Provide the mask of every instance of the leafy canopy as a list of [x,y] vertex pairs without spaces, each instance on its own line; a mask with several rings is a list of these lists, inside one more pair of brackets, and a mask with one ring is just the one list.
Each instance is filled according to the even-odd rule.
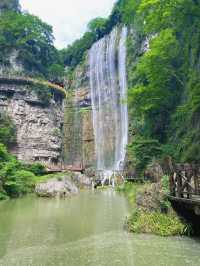
[[16,12],[12,11],[7,11],[0,15],[0,57],[1,63],[5,65],[10,63],[6,60],[14,49],[18,51],[18,58],[19,62],[23,63],[26,70],[30,72],[37,73],[48,76],[48,68],[55,64],[60,64],[59,56],[57,51],[54,47],[53,44],[54,39],[52,31],[52,27],[45,23],[41,21],[38,17],[25,13]]

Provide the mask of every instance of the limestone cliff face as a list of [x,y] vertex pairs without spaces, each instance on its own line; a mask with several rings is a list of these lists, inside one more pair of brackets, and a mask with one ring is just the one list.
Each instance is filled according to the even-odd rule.
[[74,71],[73,76],[69,82],[69,78],[67,86],[68,94],[65,106],[64,132],[63,143],[63,150],[65,162],[66,165],[72,165],[76,166],[83,165],[84,168],[86,168],[94,166],[95,154],[94,143],[94,139],[92,117],[92,113],[91,100],[89,78],[89,70],[88,59],[86,56],[85,62],[77,67]]
[[15,147],[13,147],[12,151],[20,160],[28,162],[36,162],[38,161],[43,162],[48,165],[57,164],[61,161],[62,134],[61,133],[63,121],[63,102],[62,97],[52,98],[49,103],[45,105],[43,101],[38,96],[35,91],[31,87],[31,85],[4,84],[0,83],[0,112],[6,112],[13,121],[16,126],[17,136],[17,142]]

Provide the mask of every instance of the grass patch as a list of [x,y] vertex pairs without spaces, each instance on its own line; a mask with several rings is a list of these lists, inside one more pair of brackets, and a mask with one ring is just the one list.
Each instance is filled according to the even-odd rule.
[[186,227],[175,214],[173,215],[157,212],[146,212],[139,210],[134,211],[128,220],[128,227],[129,231],[137,233],[151,233],[162,236],[167,236],[184,235],[186,231]]
[[41,176],[36,176],[35,178],[35,182],[36,184],[46,182],[51,179],[55,178],[59,181],[62,180],[63,177],[69,176],[71,175],[67,172],[63,173],[59,173],[49,174]]

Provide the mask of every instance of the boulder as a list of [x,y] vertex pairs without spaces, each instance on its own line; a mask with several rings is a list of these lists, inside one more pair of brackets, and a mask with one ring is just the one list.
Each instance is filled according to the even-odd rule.
[[79,172],[73,172],[71,178],[72,180],[76,185],[77,186],[80,188],[91,188],[92,184],[92,179],[85,175]]
[[38,196],[43,197],[54,197],[58,196],[61,197],[65,197],[78,194],[78,188],[75,186],[76,185],[66,178],[62,178],[59,180],[55,178],[51,179],[46,182],[36,185],[35,191]]
[[92,178],[94,178],[96,174],[96,169],[91,167],[86,169],[85,168],[84,174],[89,177]]

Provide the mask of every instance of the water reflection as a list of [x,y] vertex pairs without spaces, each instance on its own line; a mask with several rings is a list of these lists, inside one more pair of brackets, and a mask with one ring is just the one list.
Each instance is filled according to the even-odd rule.
[[0,203],[0,266],[25,266],[30,265],[37,266],[58,265],[77,266],[102,266],[133,266],[158,266],[163,265],[168,266],[200,265],[200,246],[198,240],[177,237],[171,238],[164,238],[148,235],[137,235],[129,234],[123,231],[123,224],[124,218],[128,213],[128,204],[124,198],[111,190],[106,191],[86,192],[82,192],[79,196],[64,200],[39,199],[34,197],[30,197],[14,201]]

